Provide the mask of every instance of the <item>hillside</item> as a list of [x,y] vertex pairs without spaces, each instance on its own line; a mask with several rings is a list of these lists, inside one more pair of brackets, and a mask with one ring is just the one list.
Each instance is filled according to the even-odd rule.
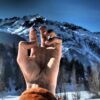
[[[23,18],[17,17],[2,19],[0,21],[0,31],[7,34],[6,35],[5,37],[3,33],[2,36],[0,32],[0,41],[5,43],[6,45],[8,41],[9,42],[14,43],[12,42],[18,40],[17,43],[21,40],[16,37],[18,36],[28,41],[28,32],[30,27],[34,27],[35,28],[37,32],[38,40],[40,41],[38,26],[46,26],[47,29],[52,29],[56,32],[58,36],[62,37],[63,43],[62,47],[63,47],[62,53],[62,57],[61,62],[59,75],[58,80],[57,92],[72,91],[77,90],[75,89],[80,90],[99,91],[100,88],[98,88],[100,85],[100,43],[100,34],[97,34],[93,33],[86,29],[76,25],[70,23],[64,22],[51,21],[46,19],[46,18],[36,15],[32,15],[34,16],[24,16]],[[10,68],[12,65],[13,64],[9,65],[9,60],[6,66],[7,68],[8,64]],[[12,35],[12,37],[8,37],[10,36],[8,34]],[[12,66],[15,68],[16,64]],[[16,71],[14,68],[14,73],[16,73]],[[19,86],[23,85],[22,82]],[[10,86],[6,85],[7,88],[10,88],[8,87]],[[2,58],[2,54],[1,56],[0,54],[0,58]],[[9,59],[7,56],[6,59]],[[11,80],[15,79],[15,77],[12,79]],[[97,88],[95,90],[94,86],[95,87]],[[9,76],[9,78],[11,77],[13,76]],[[14,46],[17,47],[17,46],[18,45]],[[20,89],[20,88],[21,87],[17,88]],[[17,53],[17,48],[16,51]],[[16,54],[15,57],[16,59]],[[15,58],[14,61],[15,63]],[[95,86],[94,85],[95,82]]]

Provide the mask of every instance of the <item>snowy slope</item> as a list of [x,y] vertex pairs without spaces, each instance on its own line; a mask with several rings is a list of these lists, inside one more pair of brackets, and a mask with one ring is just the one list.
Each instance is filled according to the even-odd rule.
[[[99,36],[89,31],[88,30],[78,26],[72,24],[66,23],[55,22],[47,20],[44,18],[37,15],[33,15],[35,16],[24,16],[23,18],[15,17],[9,19],[5,19],[0,22],[0,31],[7,32],[14,34],[16,34],[22,37],[23,37],[28,40],[28,34],[29,28],[33,25],[37,30],[38,34],[37,34],[39,39],[39,33],[38,26],[45,25],[46,25],[47,29],[54,29],[55,32],[63,38],[63,56],[66,56],[70,62],[73,58],[79,61],[85,66],[91,65],[92,66],[91,62],[93,62],[100,63],[100,41]],[[71,52],[73,52],[72,56],[71,53]],[[80,59],[81,58],[83,59]]]
[[[64,22],[61,23],[61,22],[47,20],[47,19],[38,15],[34,15],[30,16],[24,16],[23,18],[17,17],[9,18],[0,20],[0,31],[4,33],[18,35],[28,41],[29,28],[33,26],[36,29],[39,42],[40,40],[39,31],[38,27],[41,26],[46,26],[47,29],[52,29],[56,32],[58,36],[62,37],[63,43],[62,48],[63,46],[63,50],[60,71],[58,79],[57,93],[58,92],[60,91],[59,88],[61,88],[61,93],[62,92],[64,92],[64,88],[67,91],[72,91],[76,89],[76,83],[78,83],[80,79],[82,80],[82,84],[79,86],[77,87],[81,87],[77,90],[85,90],[87,87],[86,83],[87,81],[89,86],[90,83],[88,81],[90,76],[91,76],[91,73],[89,73],[89,68],[92,70],[98,71],[100,74],[100,36],[99,32],[97,33],[93,33],[90,31],[81,27],[70,23]],[[11,39],[9,38],[3,40],[1,36],[0,39],[0,40],[6,43]],[[75,68],[76,72],[76,76],[73,75],[74,71],[71,69]],[[16,35],[14,39],[14,40],[11,41],[17,40]],[[71,67],[74,66],[73,68]],[[66,83],[68,82],[69,84]],[[63,70],[64,68],[64,72]],[[63,76],[62,74],[63,72]],[[70,83],[71,81],[71,85]],[[84,87],[83,85],[84,83]]]

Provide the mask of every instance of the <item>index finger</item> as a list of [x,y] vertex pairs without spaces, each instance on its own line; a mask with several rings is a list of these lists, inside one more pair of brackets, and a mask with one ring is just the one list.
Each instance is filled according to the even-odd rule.
[[45,42],[47,38],[45,32],[46,34],[46,27],[45,26],[41,26],[39,27],[40,33],[41,43],[41,47],[44,47],[45,46]]
[[35,41],[34,47],[32,49],[31,47],[31,51],[30,55],[31,57],[34,53],[36,48],[35,47],[38,47],[38,40],[35,29],[32,27],[31,26],[29,34],[29,38],[30,42]]

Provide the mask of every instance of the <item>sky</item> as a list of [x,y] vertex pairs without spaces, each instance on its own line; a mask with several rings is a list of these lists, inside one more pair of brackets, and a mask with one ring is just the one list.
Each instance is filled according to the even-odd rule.
[[89,30],[93,32],[100,32],[100,0],[0,0],[0,18],[7,18],[15,16],[19,16],[21,17],[25,15],[31,15],[40,14],[38,15],[43,16],[48,19],[51,20],[63,22],[67,22],[75,24],[83,27],[88,29]]

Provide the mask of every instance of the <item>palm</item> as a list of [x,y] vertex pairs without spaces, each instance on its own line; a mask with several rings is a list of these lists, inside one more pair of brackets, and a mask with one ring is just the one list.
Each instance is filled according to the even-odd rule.
[[[28,69],[30,69],[25,71],[28,71],[26,72],[31,74],[34,72],[34,73],[39,74],[44,70],[42,69],[49,70],[50,68],[50,72],[48,71],[49,74],[53,73],[53,70],[55,73],[54,67],[55,69],[54,65],[56,64],[58,58],[56,57],[58,57],[57,53],[55,49],[51,47],[52,48],[48,47],[50,48],[38,47],[37,49],[36,47],[34,51],[36,51],[32,54],[31,55],[29,58],[27,65],[28,64],[27,66],[29,66]],[[30,70],[30,72],[28,72],[29,70]],[[33,75],[36,76],[35,74]],[[31,69],[30,68],[31,66]]]

